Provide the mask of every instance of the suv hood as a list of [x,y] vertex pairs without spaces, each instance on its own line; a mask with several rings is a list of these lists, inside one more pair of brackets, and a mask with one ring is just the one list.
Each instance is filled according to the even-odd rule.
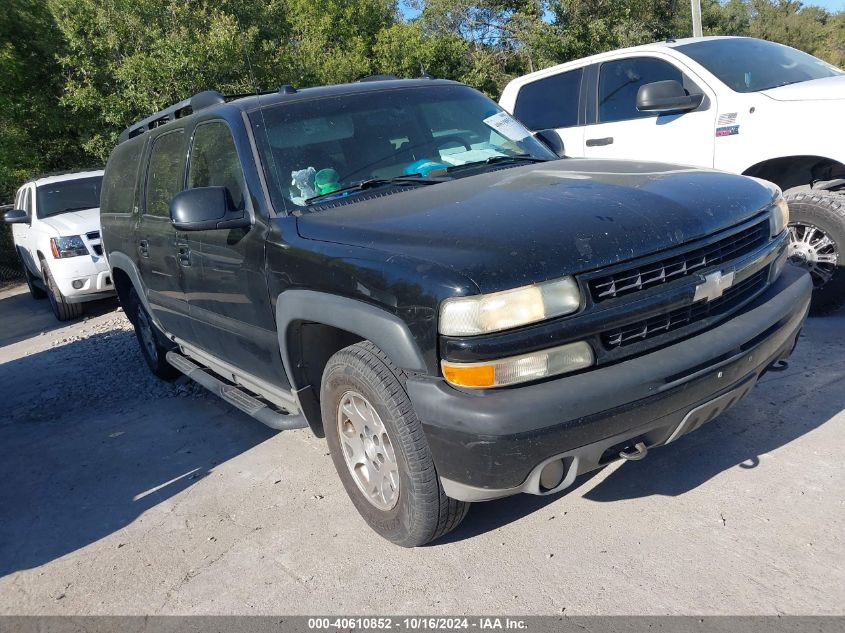
[[801,82],[761,91],[765,95],[773,99],[780,101],[825,100],[845,100],[845,74],[840,76],[830,77]]
[[508,168],[375,198],[350,198],[339,206],[300,216],[296,223],[303,238],[370,248],[384,253],[406,256],[446,266],[472,279],[482,292],[490,292],[598,268],[661,250],[713,233],[755,215],[773,201],[774,191],[752,179],[714,171],[640,162],[567,159],[545,163]]
[[41,222],[48,226],[56,232],[57,236],[67,236],[78,235],[93,231],[100,231],[100,223],[99,208],[93,208],[80,211],[67,212],[41,220]]

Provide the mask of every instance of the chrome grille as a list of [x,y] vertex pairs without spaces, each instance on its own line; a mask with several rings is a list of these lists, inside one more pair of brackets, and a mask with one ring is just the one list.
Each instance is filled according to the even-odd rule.
[[594,303],[627,295],[677,279],[718,264],[738,258],[751,252],[765,243],[769,235],[769,224],[767,219],[709,245],[693,249],[682,254],[646,264],[636,266],[608,275],[591,280],[589,286]]
[[765,287],[769,271],[766,267],[725,291],[721,297],[712,301],[700,301],[655,317],[629,324],[601,334],[602,341],[606,349],[612,350],[645,340],[686,326],[705,319],[728,313],[753,296]]

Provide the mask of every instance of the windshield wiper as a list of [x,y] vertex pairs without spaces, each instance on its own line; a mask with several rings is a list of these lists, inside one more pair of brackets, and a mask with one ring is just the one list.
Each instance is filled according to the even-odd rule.
[[540,158],[529,154],[520,154],[516,155],[502,155],[492,156],[480,161],[476,161],[452,166],[446,169],[448,173],[467,167],[476,167],[482,165],[489,165],[507,162],[530,162],[534,163],[541,162],[546,162],[551,159]]
[[445,181],[444,179],[436,178],[427,178],[420,176],[409,175],[391,178],[374,178],[366,180],[329,192],[312,197],[305,200],[305,204],[310,204],[317,201],[348,192],[361,191],[387,185],[426,185],[437,184]]

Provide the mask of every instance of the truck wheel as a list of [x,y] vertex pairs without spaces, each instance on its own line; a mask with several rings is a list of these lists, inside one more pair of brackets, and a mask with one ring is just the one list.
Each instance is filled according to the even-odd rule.
[[83,310],[83,306],[78,303],[74,304],[68,303],[55,282],[45,262],[42,259],[42,270],[47,290],[47,296],[50,302],[51,308],[58,321],[66,321],[78,318],[82,315]]
[[33,299],[40,300],[47,297],[45,290],[38,285],[33,274],[29,270],[27,266],[22,262],[21,264],[23,268],[26,281],[30,295]]
[[817,315],[831,312],[845,303],[845,273],[842,269],[845,264],[845,196],[829,193],[821,193],[810,190],[791,193],[786,196],[790,211],[789,231],[790,235],[789,258],[791,262],[808,270],[812,276],[814,288],[811,304],[811,312]]
[[154,375],[164,380],[171,381],[178,377],[180,373],[177,369],[168,363],[166,359],[166,352],[173,348],[153,322],[140,300],[134,288],[130,288],[128,295],[127,316],[133,325],[142,355],[149,368]]
[[366,341],[340,350],[329,359],[323,374],[321,389],[321,413],[333,462],[347,492],[362,517],[381,536],[400,546],[413,547],[425,544],[449,532],[459,525],[468,511],[469,504],[451,499],[445,495],[436,472],[428,444],[404,387],[405,376],[378,347]]

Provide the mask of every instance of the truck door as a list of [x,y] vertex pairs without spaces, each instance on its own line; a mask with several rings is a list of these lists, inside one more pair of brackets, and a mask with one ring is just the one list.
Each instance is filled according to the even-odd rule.
[[193,340],[181,268],[178,263],[177,234],[171,223],[169,208],[172,197],[183,189],[186,147],[184,130],[178,129],[158,136],[153,141],[146,173],[142,212],[139,219],[136,240],[139,267],[150,307],[155,316],[167,332],[187,340]]
[[[716,110],[715,95],[700,81],[695,81],[673,62],[651,56],[638,56],[608,61],[599,64],[596,90],[591,91],[592,95],[587,114],[588,124],[584,131],[584,155],[588,157],[647,160],[705,167],[713,167]],[[640,86],[661,80],[675,80],[681,83],[690,94],[704,93],[705,99],[696,110],[683,113],[661,114],[637,111],[636,98]]]
[[583,68],[576,69],[542,78],[525,85],[520,88],[515,101],[513,115],[534,132],[553,128],[564,142],[564,149],[567,156],[583,156],[584,116],[581,106],[582,101],[580,97],[585,73]]
[[[30,271],[38,276],[40,269],[35,251],[38,242],[32,234],[33,228],[34,202],[34,185],[26,185],[19,190],[15,203],[15,208],[25,211],[29,221],[25,224],[18,224],[12,225],[13,238],[19,254],[24,263]],[[49,257],[49,253],[44,253],[45,257]]]
[[189,252],[189,261],[182,262],[190,313],[200,346],[204,350],[251,375],[272,382],[277,382],[279,350],[274,318],[274,305],[270,302],[264,269],[264,250],[268,222],[253,207],[245,181],[241,158],[228,123],[219,119],[200,123],[195,129],[191,145],[188,172],[188,188],[216,186],[226,188],[231,206],[243,209],[254,218],[253,226],[246,228],[191,231],[184,234],[185,246]]

